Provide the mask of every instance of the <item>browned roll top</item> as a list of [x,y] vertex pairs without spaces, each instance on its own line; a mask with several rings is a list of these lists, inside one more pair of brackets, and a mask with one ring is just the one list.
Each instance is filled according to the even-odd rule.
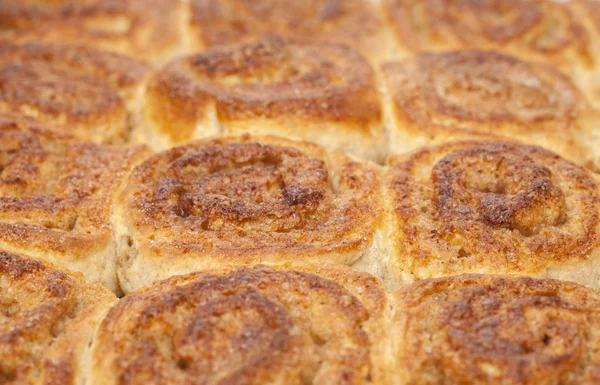
[[[332,146],[344,140],[344,135],[360,135],[369,143],[382,137],[381,109],[373,70],[360,54],[346,46],[329,43],[312,43],[290,42],[277,37],[270,37],[261,41],[211,50],[175,61],[150,79],[146,97],[146,117],[150,126],[177,144],[211,133],[230,132],[236,133],[243,132],[265,133],[264,129],[270,129],[269,133],[325,141]],[[320,139],[317,134],[320,125],[332,125],[337,131]]]
[[393,258],[392,267],[420,278],[457,274],[463,272],[515,272],[545,275],[552,269],[566,269],[581,264],[590,263],[589,272],[565,277],[595,285],[599,284],[594,276],[590,277],[598,258],[600,193],[597,179],[589,172],[542,148],[501,142],[454,142],[435,147],[425,148],[405,157],[392,158],[389,163],[387,184],[392,213],[392,237],[397,256]]
[[521,278],[471,275],[424,281],[406,287],[395,295],[394,304],[396,310],[392,328],[396,342],[395,350],[403,384],[470,384],[569,385],[596,384],[600,379],[600,357],[596,353],[600,345],[600,339],[595,331],[600,325],[600,300],[591,289],[567,282]]
[[80,384],[84,375],[82,368],[84,351],[90,342],[93,329],[114,298],[107,290],[85,283],[81,277],[54,270],[36,261],[0,251],[0,378],[3,383],[14,384],[60,384],[71,385]]
[[111,310],[99,328],[93,348],[91,384],[140,384],[144,383],[179,384],[211,383],[284,384],[380,384],[388,376],[383,369],[387,358],[382,357],[385,331],[381,329],[386,302],[384,288],[373,277],[348,269],[322,267],[318,274],[292,270],[280,270],[260,266],[253,268],[230,269],[191,274],[160,282],[148,289],[127,296]]
[[340,154],[329,156],[319,147],[304,142],[295,142],[277,138],[244,136],[211,139],[176,148],[152,157],[134,170],[123,195],[127,221],[148,235],[155,234],[159,242],[168,245],[209,251],[214,250],[236,254],[259,250],[329,249],[337,247],[347,247],[361,243],[371,230],[367,218],[377,213],[375,205],[378,175],[375,167],[350,160]]
[[458,138],[485,134],[503,136],[547,147],[580,164],[597,167],[597,162],[592,143],[596,143],[596,123],[600,118],[600,114],[590,106],[586,99],[568,77],[550,66],[526,61],[507,55],[490,51],[469,50],[435,53],[422,53],[404,61],[386,64],[383,68],[392,105],[392,112],[396,122],[397,149],[406,148],[406,135],[419,144],[419,137],[434,143],[441,143],[445,137]]
[[100,142],[122,142],[128,138],[135,125],[136,112],[133,107],[138,87],[140,87],[149,68],[146,64],[119,55],[86,48],[54,44],[30,43],[20,44],[0,41],[0,112],[17,113],[65,126],[65,130],[82,138]]
[[191,21],[192,41],[199,48],[258,40],[274,33],[291,38],[341,42],[350,45],[366,54],[377,57],[384,57],[391,54],[392,46],[378,5],[366,0],[311,0],[300,3],[292,0],[277,1],[271,0],[248,1],[244,0],[193,0]]
[[[144,153],[140,148],[123,149],[83,142],[48,129],[53,127],[28,119],[0,115],[0,246],[5,249],[31,252],[36,256],[89,273],[81,264],[86,257],[97,254],[107,247],[110,240],[110,230],[109,216],[112,197],[127,172]],[[92,275],[98,274],[111,261],[102,259],[99,265],[89,266]],[[102,278],[89,276],[97,280]]]
[[184,22],[181,13],[184,6],[181,2],[168,0],[62,0],[58,1],[48,0],[41,1],[1,0],[0,5],[0,37],[21,40],[40,40],[76,43],[114,51],[142,58],[164,62],[167,58],[172,57],[181,49],[181,33],[179,25]]
[[474,127],[476,123],[511,121],[517,123],[532,123],[549,120],[560,120],[565,127],[577,111],[580,94],[569,78],[551,67],[521,60],[501,53],[473,50],[463,50],[440,53],[423,53],[403,62],[391,63],[384,66],[384,70],[391,84],[390,91],[394,101],[407,117],[420,121],[432,119],[431,114],[436,114],[441,118],[453,119],[466,125],[470,122]]
[[489,48],[502,49],[518,56],[541,59],[569,69],[574,64],[589,68],[596,65],[590,45],[590,38],[583,24],[577,18],[568,5],[542,0],[488,0],[484,1],[456,0],[386,0],[388,11],[402,44],[411,51],[438,49],[469,48]]

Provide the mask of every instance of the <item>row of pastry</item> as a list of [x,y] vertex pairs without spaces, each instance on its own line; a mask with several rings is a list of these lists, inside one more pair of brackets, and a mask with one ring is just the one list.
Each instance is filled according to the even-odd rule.
[[[191,2],[153,1],[152,6],[133,0],[119,2],[106,0],[77,5],[45,6],[5,0],[0,8],[0,20],[7,35],[0,34],[0,112],[16,113],[59,124],[75,136],[101,143],[147,143],[158,151],[212,134],[271,134],[305,139],[380,163],[389,155],[458,138],[507,137],[543,146],[587,167],[597,168],[597,112],[598,40],[593,17],[598,8],[594,1],[559,4],[550,1],[486,2],[448,2],[445,7],[434,1],[388,3],[388,13],[396,16],[397,38],[418,46],[376,61],[357,40],[369,35],[369,16],[378,6],[364,1],[332,2],[316,1],[302,13],[293,2]],[[174,55],[161,54],[163,67],[144,55],[135,54],[145,45],[137,40],[151,38],[155,27],[166,40],[175,26],[188,25],[166,10],[169,6],[178,9],[194,8],[192,20],[200,20],[213,44],[204,44]],[[385,23],[378,19],[376,30],[384,30]],[[44,31],[33,32],[32,22]],[[357,14],[367,18],[360,25]],[[72,40],[60,34],[82,38]],[[366,46],[379,50],[373,42]]]
[[0,249],[24,254],[84,273],[89,280],[100,282],[115,292],[131,292],[173,275],[233,265],[319,261],[352,266],[376,275],[392,288],[421,279],[469,273],[513,273],[575,281],[599,290],[600,286],[600,185],[596,174],[544,148],[511,141],[485,140],[453,141],[390,157],[383,167],[307,142],[272,136],[215,136],[153,154],[144,146],[126,147],[95,144],[47,129],[46,125],[22,116],[0,116]]
[[600,335],[600,299],[591,289],[569,282],[513,276],[471,274],[420,281],[389,294],[375,277],[344,266],[305,264],[220,268],[174,277],[119,299],[100,285],[88,283],[80,274],[66,272],[19,255],[0,252],[0,374],[3,382],[13,384],[298,384],[519,384],[596,384],[600,379]]

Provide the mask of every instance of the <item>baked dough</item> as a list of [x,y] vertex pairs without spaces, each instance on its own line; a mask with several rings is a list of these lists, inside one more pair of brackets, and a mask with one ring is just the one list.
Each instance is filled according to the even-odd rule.
[[466,48],[489,49],[507,53],[528,60],[540,61],[553,65],[574,78],[582,89],[586,87],[589,77],[600,69],[600,56],[597,56],[595,41],[585,23],[568,2],[541,0],[491,0],[483,1],[461,0],[383,0],[386,5],[388,14],[394,27],[404,55],[417,52],[447,50]]
[[162,63],[182,53],[185,47],[184,37],[189,5],[177,0],[66,0],[59,1],[51,0],[0,0],[0,38],[16,40],[39,40],[78,44],[118,52],[140,58]]
[[[589,33],[591,43],[593,50],[593,54],[595,59],[600,61],[600,1],[596,0],[573,0],[568,3],[573,9],[578,19],[586,26]],[[591,73],[584,71],[574,74],[578,82],[597,108],[600,108],[600,70],[597,70]]]
[[316,41],[333,41],[349,45],[360,51],[366,56],[376,61],[390,58],[396,54],[397,49],[393,30],[388,26],[379,3],[367,0],[307,0],[303,1],[289,0],[191,0],[192,10],[190,29],[191,34],[189,38],[192,49],[198,51],[211,47],[259,40],[271,34],[276,34],[289,38]]
[[16,113],[64,126],[68,132],[81,138],[103,143],[121,143],[130,139],[132,132],[136,131],[139,118],[138,96],[145,78],[150,68],[146,63],[120,55],[88,48],[51,43],[47,44],[35,42],[27,43],[0,42],[0,113]]
[[353,160],[339,152],[328,151],[314,144],[275,137],[246,135],[212,138],[196,142],[154,155],[134,169],[113,209],[113,221],[118,242],[118,273],[121,286],[126,293],[170,276],[224,266],[251,263],[280,263],[286,261],[325,261],[348,265],[359,264],[366,270],[374,269],[372,264],[378,260],[381,212],[380,166]]
[[78,141],[72,137],[49,130],[53,127],[25,118],[0,115],[0,248],[12,252],[22,252],[34,258],[55,263],[60,266],[82,272],[92,281],[102,283],[114,291],[118,290],[115,271],[115,253],[110,224],[110,208],[113,197],[130,170],[148,154],[148,150],[140,147],[119,148]]
[[211,50],[175,61],[154,75],[150,80],[145,99],[144,114],[148,135],[154,148],[161,149],[213,134],[237,134],[247,132],[255,134],[272,134],[315,141],[330,148],[341,149],[365,159],[383,161],[386,154],[381,110],[374,72],[362,56],[346,46],[328,43],[292,43],[277,37],[270,37],[262,41]]
[[510,273],[571,280],[600,290],[600,186],[595,174],[543,148],[504,142],[459,141],[421,149],[404,156],[391,157],[388,161],[385,180],[387,239],[391,241],[387,272],[392,286],[413,280],[468,273]]
[[468,384],[541,385],[592,385],[600,382],[600,336],[598,332],[600,325],[600,298],[590,289],[570,282],[506,276],[464,275],[460,276],[422,281],[398,291],[392,300],[395,312],[392,327],[395,356],[400,376],[400,384],[433,384],[456,385]]
[[212,270],[171,278],[139,292],[128,295],[112,309],[99,327],[92,348],[89,385],[215,383],[292,385],[298,384],[389,384],[391,354],[385,318],[388,305],[383,285],[370,275],[342,266],[325,266],[282,267],[274,268],[263,266]]
[[88,372],[85,367],[87,354],[95,328],[116,298],[111,292],[97,284],[90,284],[79,274],[58,271],[55,267],[21,256],[0,251],[0,361],[0,376],[2,383],[16,385],[81,385]]
[[543,146],[579,164],[596,169],[600,169],[600,158],[597,154],[600,112],[592,107],[585,97],[565,75],[548,65],[525,61],[497,52],[474,50],[461,50],[438,53],[423,53],[401,62],[389,63],[383,66],[388,94],[387,110],[391,153],[404,153],[425,145],[442,143],[454,139],[484,139],[494,135]]

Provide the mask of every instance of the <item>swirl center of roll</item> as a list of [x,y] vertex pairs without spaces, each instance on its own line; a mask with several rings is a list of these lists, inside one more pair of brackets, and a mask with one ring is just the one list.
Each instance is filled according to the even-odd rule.
[[[582,359],[585,343],[585,316],[575,305],[563,301],[559,298],[542,292],[524,295],[514,288],[499,288],[493,289],[476,285],[458,290],[450,296],[441,314],[445,321],[446,348],[444,358],[458,376],[465,375],[499,378],[514,380],[513,376],[531,376],[526,384],[533,384],[552,375],[558,376],[572,369]],[[473,367],[473,371],[464,371],[465,364]],[[536,367],[543,367],[544,371],[535,371]]]
[[328,174],[323,161],[309,157],[297,150],[291,148],[268,146],[255,143],[231,144],[219,147],[212,147],[189,153],[172,162],[165,176],[155,191],[155,197],[159,200],[175,200],[172,206],[179,217],[197,220],[203,230],[231,230],[288,231],[303,225],[304,221],[326,214],[328,189]]
[[565,220],[565,197],[559,186],[554,182],[551,171],[543,165],[536,163],[530,156],[509,150],[503,146],[493,147],[483,145],[457,151],[446,156],[432,168],[432,179],[434,183],[436,207],[440,216],[448,220],[462,220],[482,222],[489,226],[516,230],[525,236],[536,234],[545,227],[561,225]]
[[295,92],[312,90],[316,92],[333,84],[344,84],[347,80],[338,74],[336,70],[339,65],[333,57],[325,52],[317,52],[308,45],[303,48],[287,43],[282,39],[276,36],[270,36],[262,40],[244,45],[244,49],[217,50],[205,55],[198,55],[190,61],[191,71],[201,78],[210,80],[205,86],[213,93],[220,96],[220,92],[233,93],[233,95],[260,98],[264,97],[265,86],[280,93],[299,96],[287,90],[292,83],[297,88]]
[[[117,364],[121,384],[143,384],[151,378],[157,383],[169,382],[183,384],[213,383],[280,384],[289,382],[295,384],[364,383],[369,369],[369,340],[362,328],[368,317],[368,313],[359,300],[335,282],[310,274],[287,271],[278,272],[264,267],[241,269],[223,276],[205,275],[184,284],[175,286],[167,292],[140,294],[127,297],[121,306],[132,306],[137,310],[128,316],[130,321],[114,323],[115,330],[121,329],[120,335],[135,336],[119,342],[121,350]],[[313,322],[314,318],[323,322]]]
[[[259,365],[264,352],[281,359],[287,356],[291,361],[300,352],[307,357],[314,357],[314,346],[311,339],[296,325],[284,309],[255,290],[250,289],[238,292],[230,296],[218,298],[197,310],[189,319],[187,324],[175,334],[173,352],[179,368],[183,370],[190,376],[211,378],[234,367],[238,367]],[[316,369],[318,362],[314,360],[306,363],[309,368]],[[282,361],[277,364],[285,366],[291,363]],[[290,369],[302,372],[303,368]]]

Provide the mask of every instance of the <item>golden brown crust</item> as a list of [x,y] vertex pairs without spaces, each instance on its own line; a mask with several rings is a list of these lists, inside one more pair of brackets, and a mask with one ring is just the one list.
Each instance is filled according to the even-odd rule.
[[127,173],[148,151],[140,148],[126,149],[99,145],[79,141],[69,136],[48,130],[46,126],[29,119],[0,115],[0,247],[7,250],[25,252],[37,258],[48,260],[75,270],[82,271],[90,278],[101,281],[116,290],[113,260],[114,252],[110,250],[111,240],[111,229],[109,217],[112,198]]
[[542,0],[496,0],[480,1],[458,0],[385,0],[388,13],[396,30],[399,39],[407,51],[442,50],[464,48],[477,48],[496,49],[522,57],[540,60],[551,63],[566,70],[578,66],[594,68],[597,64],[592,52],[590,39],[585,27],[574,14],[569,6],[558,2]]
[[142,85],[149,68],[146,64],[119,55],[86,48],[55,44],[28,43],[18,44],[7,42],[0,42],[0,113],[17,113],[61,125],[65,125],[69,132],[79,137],[97,142],[111,143],[122,142],[128,138],[137,118],[133,106],[136,102],[138,88]]
[[347,147],[346,136],[354,141],[350,146],[358,146],[360,152],[370,151],[375,142],[380,146],[375,150],[379,155],[384,144],[380,105],[373,71],[362,56],[348,47],[335,44],[287,42],[277,37],[271,37],[261,41],[212,50],[176,61],[152,77],[147,90],[145,115],[147,124],[173,144],[180,144],[215,132],[238,133],[249,131],[256,134],[269,133],[320,141],[337,148]]
[[40,40],[76,43],[123,53],[137,57],[163,62],[181,52],[182,37],[179,25],[184,22],[182,13],[184,6],[183,2],[168,0],[87,0],[45,1],[0,0],[0,37],[22,40]]
[[392,135],[392,152],[404,152],[424,144],[440,143],[452,138],[456,139],[489,135],[501,136],[544,146],[580,164],[592,167],[598,167],[596,126],[600,113],[591,107],[585,98],[567,77],[550,66],[522,60],[493,51],[462,50],[439,53],[423,53],[401,62],[389,63],[383,66],[391,107],[390,114],[395,126]]
[[190,384],[201,383],[246,384],[387,384],[389,379],[389,352],[385,317],[388,305],[383,285],[373,277],[342,266],[309,266],[299,268],[267,267],[228,268],[190,274],[159,282],[147,289],[127,296],[111,310],[100,326],[92,350],[92,369],[89,384]]
[[259,40],[271,34],[277,34],[288,38],[312,40],[333,41],[350,45],[370,58],[381,59],[390,57],[396,48],[392,32],[388,29],[379,5],[368,0],[314,0],[299,2],[292,0],[257,0],[253,1],[235,0],[192,0],[191,31],[193,35],[190,40],[197,50],[214,46]]
[[119,274],[124,291],[128,291],[174,274],[231,264],[273,262],[318,259],[351,265],[367,252],[378,226],[380,210],[380,170],[377,166],[352,160],[339,152],[329,152],[314,144],[267,136],[259,137],[246,135],[239,137],[223,137],[199,141],[155,155],[137,167],[129,179],[114,209],[119,237],[130,237],[134,252],[121,253]]
[[428,278],[470,272],[531,274],[569,279],[600,287],[596,273],[600,255],[600,192],[598,182],[592,173],[542,148],[503,142],[484,142],[466,141],[425,148],[403,157],[390,157],[385,183],[389,214],[389,235],[392,245],[389,269],[393,279]]
[[23,385],[75,385],[83,383],[84,372],[83,367],[85,357],[94,329],[115,299],[113,294],[99,285],[93,285],[85,281],[80,275],[61,272],[52,267],[30,259],[0,251],[0,360],[0,378],[4,384]]
[[460,384],[549,385],[591,385],[600,382],[600,336],[597,331],[600,326],[600,300],[591,289],[568,282],[505,276],[465,275],[456,277],[422,281],[404,288],[396,293],[392,301],[395,312],[392,327],[395,355],[403,384],[432,384],[456,385]]

